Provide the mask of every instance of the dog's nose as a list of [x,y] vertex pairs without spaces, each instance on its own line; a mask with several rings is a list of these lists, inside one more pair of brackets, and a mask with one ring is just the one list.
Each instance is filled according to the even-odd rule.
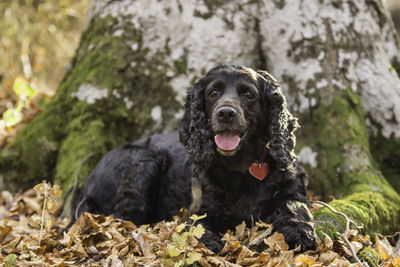
[[222,106],[224,107],[220,107],[217,111],[217,113],[218,119],[222,122],[232,122],[235,118],[237,114],[236,110],[234,108],[227,106]]

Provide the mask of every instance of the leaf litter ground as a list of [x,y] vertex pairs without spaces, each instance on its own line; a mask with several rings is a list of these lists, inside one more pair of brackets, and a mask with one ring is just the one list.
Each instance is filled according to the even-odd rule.
[[[343,241],[333,240],[326,236],[323,242],[319,242],[317,250],[299,253],[299,249],[289,250],[282,234],[273,232],[272,225],[257,221],[252,228],[247,228],[244,223],[236,227],[235,231],[229,231],[222,236],[222,240],[226,241],[225,247],[216,255],[196,239],[203,234],[204,228],[183,221],[184,211],[171,221],[137,227],[134,223],[109,216],[84,213],[72,226],[68,231],[63,232],[70,219],[57,217],[60,213],[61,201],[57,199],[61,192],[58,187],[43,183],[23,193],[14,195],[4,190],[0,196],[0,262],[7,266],[152,266],[302,266],[360,266],[352,255],[351,249]],[[373,243],[368,236],[361,235],[357,230],[350,230],[347,236],[353,250],[359,256],[364,266],[400,267],[399,243],[391,244],[387,238],[376,235]],[[195,216],[195,220],[201,220],[202,216]]]

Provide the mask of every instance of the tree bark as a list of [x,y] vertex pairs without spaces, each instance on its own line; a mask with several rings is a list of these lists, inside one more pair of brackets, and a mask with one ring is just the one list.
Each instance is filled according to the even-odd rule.
[[[400,171],[398,161],[400,138],[400,111],[398,103],[400,99],[399,60],[399,42],[387,9],[380,1],[290,1],[276,9],[275,3],[269,3],[263,6],[262,25],[273,25],[277,27],[260,27],[263,40],[263,51],[266,51],[267,67],[282,83],[288,95],[289,105],[301,119],[302,128],[298,136],[300,152],[300,160],[309,167],[311,187],[325,198],[329,195],[344,199],[330,203],[338,210],[345,213],[355,221],[366,226],[367,233],[391,231],[400,229],[400,215],[399,196],[385,179],[383,173],[397,190]],[[331,234],[344,228],[344,221],[326,209],[314,213],[319,233],[329,228]]]
[[[120,144],[152,133],[174,129],[179,118],[186,89],[209,68],[219,63],[232,63],[268,70],[280,81],[288,99],[289,107],[300,119],[302,128],[298,134],[298,147],[300,159],[309,169],[311,188],[325,199],[330,195],[343,199],[330,203],[338,210],[348,214],[353,220],[366,226],[367,233],[396,231],[400,228],[400,197],[393,187],[399,189],[400,106],[395,104],[400,102],[400,64],[399,43],[387,10],[380,0],[336,1],[307,0],[267,1],[242,0],[238,1],[211,1],[207,0],[175,1],[140,0],[93,0],[87,19],[87,25],[70,71],[60,85],[56,96],[45,110],[20,133],[14,142],[2,151],[0,157],[0,173],[6,186],[11,189],[26,188],[43,179],[53,179],[65,189],[73,184],[75,173],[84,157],[93,152],[98,152],[84,164],[79,176],[81,183],[103,153]],[[343,228],[343,220],[324,208],[315,213],[319,233],[328,229],[332,234]]]

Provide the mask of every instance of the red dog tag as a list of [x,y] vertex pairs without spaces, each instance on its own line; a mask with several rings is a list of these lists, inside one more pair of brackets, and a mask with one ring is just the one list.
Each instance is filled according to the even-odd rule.
[[260,180],[262,180],[267,176],[269,169],[267,163],[263,162],[259,163],[255,162],[257,163],[254,163],[250,166],[249,171],[251,175]]

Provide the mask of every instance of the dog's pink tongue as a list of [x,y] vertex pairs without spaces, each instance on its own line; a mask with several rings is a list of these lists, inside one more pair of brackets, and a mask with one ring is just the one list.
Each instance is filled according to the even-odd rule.
[[215,142],[219,148],[225,151],[229,151],[233,150],[238,146],[240,141],[240,137],[237,135],[219,134],[218,134],[214,137],[215,141]]

